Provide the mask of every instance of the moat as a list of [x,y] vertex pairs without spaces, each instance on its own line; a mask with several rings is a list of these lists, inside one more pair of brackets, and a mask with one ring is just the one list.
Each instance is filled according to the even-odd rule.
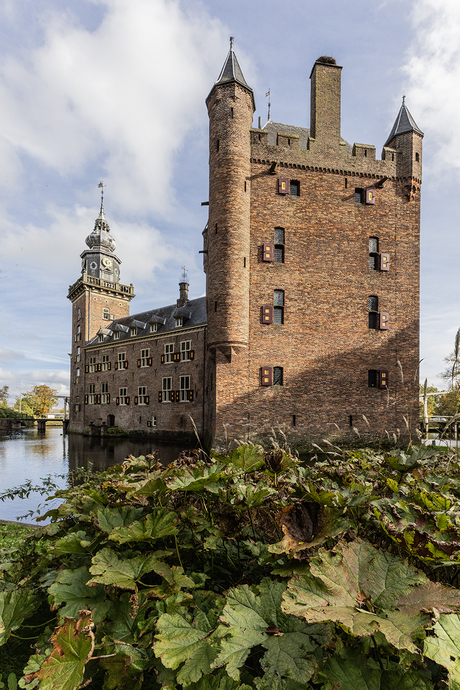
[[[0,494],[31,480],[34,485],[40,484],[40,479],[49,475],[63,475],[78,468],[91,468],[96,471],[102,471],[108,467],[120,463],[131,454],[136,457],[158,450],[161,462],[165,464],[172,462],[185,447],[176,445],[156,444],[150,441],[137,441],[125,438],[117,438],[85,437],[73,434],[63,435],[62,427],[48,427],[45,433],[40,433],[35,429],[27,429],[0,433]],[[41,505],[41,515],[54,505],[45,501],[45,497],[33,492],[28,498],[0,501],[0,520],[15,520]],[[65,487],[65,478],[54,479],[59,486]],[[34,522],[33,518],[27,517],[25,522]]]

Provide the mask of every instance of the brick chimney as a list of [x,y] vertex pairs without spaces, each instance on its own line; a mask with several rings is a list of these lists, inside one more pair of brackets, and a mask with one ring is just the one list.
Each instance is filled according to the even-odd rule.
[[315,140],[315,146],[338,151],[340,142],[341,94],[341,73],[342,67],[337,65],[334,57],[322,56],[316,60],[310,76],[311,82],[311,114],[310,137]]

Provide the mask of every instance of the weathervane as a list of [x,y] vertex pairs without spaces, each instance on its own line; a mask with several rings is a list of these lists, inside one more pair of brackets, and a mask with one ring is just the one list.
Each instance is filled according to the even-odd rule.
[[268,121],[271,121],[271,103],[270,92],[270,88],[269,90],[266,94],[266,97],[268,97]]
[[103,209],[103,190],[106,185],[105,186],[101,180],[98,185],[98,188],[101,188],[101,212]]
[[182,270],[181,282],[184,283],[188,283],[188,278],[185,266],[181,266]]

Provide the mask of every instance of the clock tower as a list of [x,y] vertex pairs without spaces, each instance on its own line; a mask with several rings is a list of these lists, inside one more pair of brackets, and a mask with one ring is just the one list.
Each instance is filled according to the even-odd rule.
[[102,196],[99,216],[96,218],[93,230],[86,239],[87,248],[81,255],[81,277],[69,288],[68,297],[72,303],[72,360],[71,374],[74,384],[81,382],[82,365],[84,360],[84,346],[98,335],[110,334],[109,326],[113,320],[129,316],[129,304],[134,295],[133,285],[128,286],[120,283],[120,259],[115,255],[116,245],[104,213]]

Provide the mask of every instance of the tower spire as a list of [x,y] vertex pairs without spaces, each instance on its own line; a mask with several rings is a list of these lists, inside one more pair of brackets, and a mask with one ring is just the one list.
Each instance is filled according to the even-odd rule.
[[104,194],[103,190],[106,185],[105,186],[101,180],[98,185],[98,188],[101,188],[101,200],[100,213],[100,217],[104,218],[104,214],[103,203],[104,199],[103,198]]
[[423,133],[417,125],[405,103],[405,96],[403,96],[401,106],[394,124],[389,136],[383,146],[388,146],[394,137],[409,132],[415,132],[423,137]]

